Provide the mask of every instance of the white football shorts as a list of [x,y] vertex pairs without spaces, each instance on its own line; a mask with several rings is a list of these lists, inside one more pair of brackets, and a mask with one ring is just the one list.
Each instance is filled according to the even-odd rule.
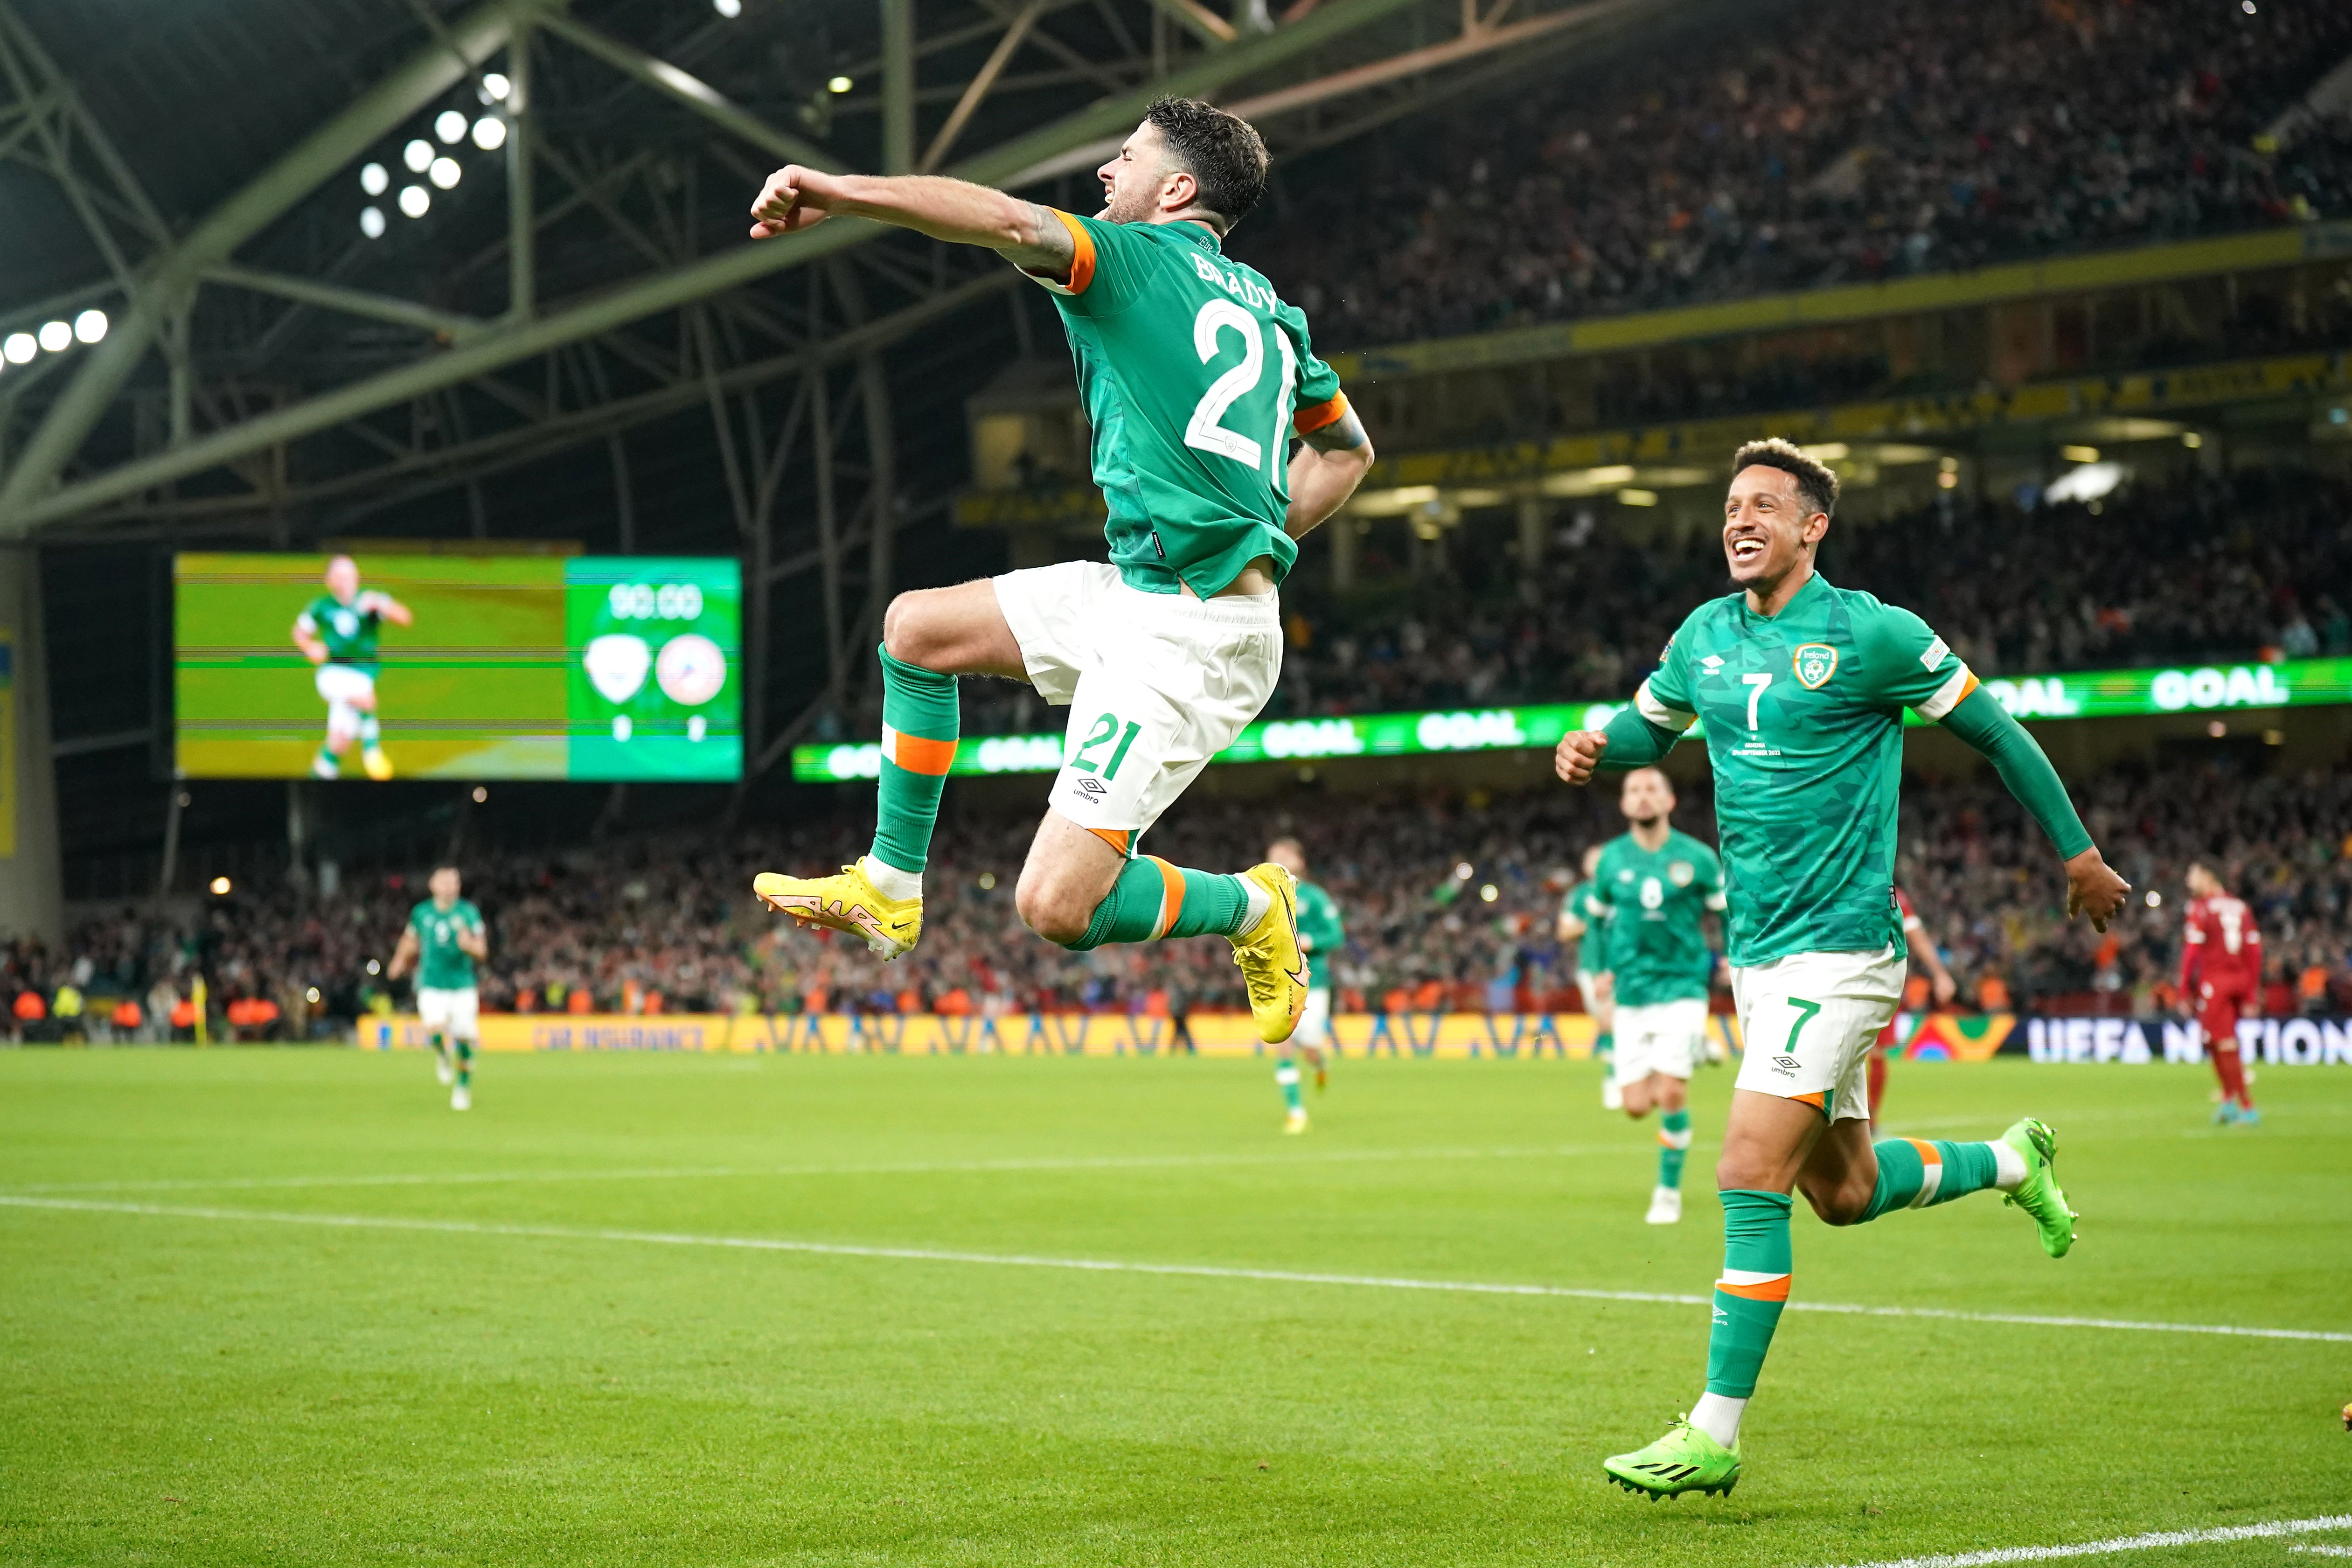
[[1048,795],[1053,810],[1083,828],[1122,837],[1128,851],[1215,754],[1234,741],[1272,695],[1281,667],[1282,637],[1276,594],[1203,599],[1132,590],[1109,563],[1079,562],[1014,572],[992,579],[1000,605],[1021,649],[1029,681],[1050,704],[1070,706],[1062,764]]
[[1758,965],[1731,968],[1732,987],[1745,1048],[1736,1087],[1782,1098],[1803,1100],[1819,1107],[1830,1121],[1869,1117],[1867,1074],[1870,1052],[1897,1007],[1906,976],[1906,962],[1891,945],[1877,952],[1829,952],[1792,954]]
[[1308,988],[1300,1020],[1292,1036],[1293,1044],[1320,1049],[1327,1047],[1330,1042],[1329,1020],[1331,1012],[1332,992],[1329,986],[1318,985]]
[[460,988],[417,988],[416,994],[419,1020],[429,1029],[441,1029],[457,1037],[471,1041],[478,1038],[478,988],[471,986]]
[[1708,1004],[1705,998],[1686,998],[1643,1005],[1619,1005],[1614,1014],[1614,1078],[1622,1085],[1636,1083],[1657,1072],[1685,1081],[1691,1078],[1696,1062],[1703,1058]]
[[351,703],[373,696],[374,689],[374,679],[369,673],[354,666],[330,662],[319,666],[315,672],[315,689],[320,698],[331,704]]

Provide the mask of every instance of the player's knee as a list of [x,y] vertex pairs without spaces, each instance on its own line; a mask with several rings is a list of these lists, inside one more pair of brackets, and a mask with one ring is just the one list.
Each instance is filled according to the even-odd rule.
[[1875,1185],[1863,1185],[1850,1180],[1833,1184],[1806,1183],[1801,1188],[1811,1207],[1823,1223],[1832,1226],[1845,1226],[1860,1222],[1866,1212]]
[[883,646],[890,658],[919,668],[931,668],[950,650],[942,618],[934,613],[937,590],[915,590],[896,595],[886,610],[883,624]]
[[1083,940],[1092,922],[1096,900],[1087,899],[1086,890],[1045,869],[1031,866],[1024,871],[1015,889],[1015,908],[1025,925],[1036,934],[1065,948]]

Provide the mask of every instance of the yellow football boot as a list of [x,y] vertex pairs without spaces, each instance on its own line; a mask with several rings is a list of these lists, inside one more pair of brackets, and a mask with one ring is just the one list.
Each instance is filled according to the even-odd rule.
[[768,871],[755,876],[754,893],[772,910],[787,914],[802,924],[825,928],[860,938],[887,963],[912,950],[919,938],[922,921],[922,898],[897,901],[883,895],[868,878],[860,860],[833,876],[803,879]]
[[1291,873],[1278,865],[1265,862],[1242,874],[1271,893],[1269,910],[1248,931],[1231,937],[1236,963],[1243,970],[1253,1016],[1262,1041],[1275,1046],[1288,1039],[1299,1022],[1307,1000],[1308,972],[1297,938],[1296,882]]
[[394,775],[394,769],[387,756],[380,747],[363,748],[362,759],[363,770],[371,780],[382,782],[390,780]]

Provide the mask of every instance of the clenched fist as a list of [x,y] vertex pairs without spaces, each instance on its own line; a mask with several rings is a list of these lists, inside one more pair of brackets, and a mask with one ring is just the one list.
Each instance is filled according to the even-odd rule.
[[1561,741],[1555,752],[1555,767],[1558,776],[1568,784],[1580,785],[1590,783],[1600,760],[1610,744],[1607,735],[1600,731],[1581,731],[1570,733]]

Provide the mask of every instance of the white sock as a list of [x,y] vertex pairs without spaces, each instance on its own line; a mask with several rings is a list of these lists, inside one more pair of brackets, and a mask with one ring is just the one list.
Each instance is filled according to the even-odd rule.
[[1270,908],[1273,895],[1265,886],[1254,879],[1246,877],[1238,877],[1246,899],[1245,911],[1236,934],[1253,930],[1265,916]]
[[1709,1392],[1703,1393],[1689,1417],[1691,1424],[1707,1434],[1727,1449],[1736,1447],[1741,1420],[1748,1399],[1719,1395]]
[[2014,1193],[2026,1178],[2028,1171],[2023,1155],[2006,1141],[1993,1140],[1985,1145],[1992,1151],[1996,1163],[1995,1189],[2006,1193]]
[[920,897],[922,892],[922,872],[906,871],[889,865],[868,854],[861,858],[861,864],[868,879],[884,896],[895,901],[901,901]]

